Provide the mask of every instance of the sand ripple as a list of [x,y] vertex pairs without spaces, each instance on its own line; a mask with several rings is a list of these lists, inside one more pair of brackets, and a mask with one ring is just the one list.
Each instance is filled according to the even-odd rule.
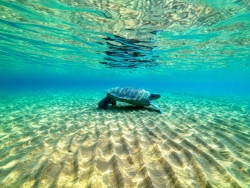
[[160,114],[152,108],[138,108],[122,105],[106,111],[96,108],[96,102],[102,97],[96,96],[95,100],[90,100],[91,95],[74,96],[70,95],[34,96],[13,98],[7,98],[1,101],[0,132],[0,187],[133,187],[181,187],[185,188],[192,187],[250,187],[250,149],[249,104],[243,103],[233,103],[228,101],[179,95],[173,96],[169,95],[158,103],[165,113]]

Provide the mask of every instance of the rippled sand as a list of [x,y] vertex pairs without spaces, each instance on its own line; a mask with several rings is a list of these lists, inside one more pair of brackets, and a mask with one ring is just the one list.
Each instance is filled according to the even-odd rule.
[[76,94],[64,93],[31,95],[1,96],[0,109],[0,187],[128,187],[184,187],[250,187],[250,104],[243,101],[234,101],[194,96],[165,94],[157,103],[165,113],[161,115],[151,107],[139,108],[120,103],[106,111],[97,108],[97,102],[104,97],[104,92],[97,96],[93,93],[85,93]]

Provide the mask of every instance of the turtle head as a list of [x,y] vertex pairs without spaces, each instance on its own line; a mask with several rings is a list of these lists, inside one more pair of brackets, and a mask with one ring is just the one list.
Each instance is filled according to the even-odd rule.
[[151,94],[149,98],[149,100],[156,100],[160,98],[161,97],[160,94]]

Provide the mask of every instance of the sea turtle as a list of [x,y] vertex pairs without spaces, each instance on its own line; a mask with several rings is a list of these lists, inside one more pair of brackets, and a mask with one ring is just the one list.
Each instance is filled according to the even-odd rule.
[[116,101],[119,101],[124,102],[138,106],[147,106],[151,105],[158,109],[160,113],[163,113],[161,109],[155,104],[152,102],[150,101],[155,100],[160,98],[160,95],[158,94],[150,94],[150,92],[146,91],[147,90],[137,88],[125,87],[121,88],[117,87],[118,88],[114,88],[107,90],[107,97],[106,97],[98,103],[98,106],[103,109],[107,109],[109,104],[111,103],[114,107],[116,105]]

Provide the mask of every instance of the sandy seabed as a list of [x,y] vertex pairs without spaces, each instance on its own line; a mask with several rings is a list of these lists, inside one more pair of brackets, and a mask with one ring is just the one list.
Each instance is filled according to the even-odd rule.
[[185,188],[192,187],[250,187],[250,102],[192,95],[172,94],[165,94],[157,103],[165,113],[160,115],[153,107],[139,108],[121,103],[105,111],[97,108],[97,103],[104,97],[105,93],[96,94],[92,92],[86,93],[56,93],[1,95],[0,104],[0,187],[76,187],[125,187],[129,188],[136,187],[181,187]]

